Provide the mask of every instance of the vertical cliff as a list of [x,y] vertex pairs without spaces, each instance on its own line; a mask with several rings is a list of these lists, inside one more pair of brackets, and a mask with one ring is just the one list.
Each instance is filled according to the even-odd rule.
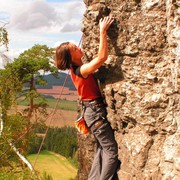
[[[135,179],[139,180],[144,179],[155,179],[177,180],[180,175],[180,2],[177,0],[83,0],[87,7],[83,21],[84,26],[83,30],[84,36],[82,46],[86,54],[85,61],[89,61],[97,55],[99,39],[99,28],[98,23],[100,18],[110,14],[116,19],[108,31],[109,57],[105,65],[99,71],[97,75],[101,82],[108,106],[108,119],[114,129],[119,148],[119,158],[122,162],[121,169],[118,174],[120,179]],[[94,152],[94,140],[91,134],[86,137],[79,135],[79,159],[80,167],[78,176],[80,180],[86,180],[90,169]]]

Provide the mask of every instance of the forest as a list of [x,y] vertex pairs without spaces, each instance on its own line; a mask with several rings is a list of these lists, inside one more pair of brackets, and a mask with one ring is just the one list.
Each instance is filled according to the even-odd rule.
[[[56,128],[51,128],[49,129],[44,143],[41,149],[42,150],[48,150],[62,155],[67,158],[71,158],[73,159],[77,150],[78,147],[77,142],[77,131],[75,128],[71,127],[63,127],[59,128],[55,127]],[[39,148],[42,141],[42,136],[37,134],[45,133],[45,129],[43,128],[39,128],[38,126],[38,128],[34,130],[35,131],[31,133],[31,137],[29,140],[28,150],[28,154],[34,154],[38,153]]]

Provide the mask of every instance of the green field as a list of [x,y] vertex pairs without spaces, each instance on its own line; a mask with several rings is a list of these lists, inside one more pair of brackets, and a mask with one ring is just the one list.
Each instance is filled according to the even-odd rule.
[[[60,100],[58,104],[58,108],[60,109],[67,110],[77,111],[77,102],[75,101],[64,100]],[[48,104],[50,108],[54,108],[57,101],[57,99],[54,99],[46,98]]]
[[[47,174],[52,176],[53,180],[66,180],[75,179],[75,178],[77,174],[77,168],[76,168],[64,157],[58,154],[52,152],[46,151],[42,151],[39,156],[35,166],[35,170],[39,172],[42,177],[43,173],[44,172],[48,173]],[[28,155],[28,160],[33,164],[36,158],[36,154],[31,154],[33,155]]]
[[[77,102],[75,101],[64,100],[60,100],[58,103],[58,109],[66,110],[77,111]],[[57,100],[57,99],[50,98],[46,98],[46,103],[47,103],[49,108],[54,108],[56,104]],[[18,100],[18,105],[27,106],[28,106],[28,102],[29,103],[27,100],[23,100],[22,102],[23,97],[22,99]],[[37,100],[36,99],[35,103],[39,102]]]

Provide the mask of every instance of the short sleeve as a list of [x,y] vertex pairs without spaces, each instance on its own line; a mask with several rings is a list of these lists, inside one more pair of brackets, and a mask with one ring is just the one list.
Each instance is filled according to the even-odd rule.
[[73,67],[75,75],[79,76],[79,77],[83,78],[82,73],[81,75],[80,68],[82,66],[77,66],[79,67]]

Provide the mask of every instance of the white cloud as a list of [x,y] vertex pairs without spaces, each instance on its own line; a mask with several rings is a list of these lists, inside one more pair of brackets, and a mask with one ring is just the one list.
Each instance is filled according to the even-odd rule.
[[19,55],[27,49],[22,49],[14,50],[16,49],[12,49],[4,53],[5,55],[13,61],[14,58],[18,58]]
[[[55,48],[59,46],[60,44],[64,42],[65,41],[58,41],[54,43],[53,48]],[[76,41],[71,39],[66,41],[69,42],[70,42],[77,45],[80,44]]]
[[47,2],[51,0],[0,0],[0,22],[5,21],[10,23],[6,26],[9,34],[9,49],[12,53],[11,56],[16,56],[16,52],[26,49],[31,48],[35,44],[45,44],[53,48],[57,41],[61,42],[68,41],[72,42],[76,44],[80,40],[82,23],[81,22],[85,10],[85,6],[82,0],[69,0],[57,2],[57,0],[52,2]]
[[17,13],[13,15],[11,21],[12,21],[11,26],[12,27],[14,27],[18,29],[25,30],[37,29],[43,27],[47,27],[52,25],[54,21],[54,17],[56,17],[55,9],[52,7],[47,3],[43,1],[36,1],[31,3],[26,7],[24,7],[22,11],[18,11]]
[[85,5],[82,1],[76,0],[68,0],[64,2],[48,2],[45,0],[8,0],[8,4],[5,0],[0,0],[1,7],[0,10],[0,21],[5,20],[9,22],[9,28],[11,29],[15,29],[23,31],[28,31],[33,32],[31,31],[41,32],[48,29],[48,31],[53,33],[56,32],[71,32],[75,31],[80,30],[82,26],[81,22],[85,9]]
[[64,24],[62,28],[61,27],[61,32],[66,32],[79,31],[77,30],[81,29],[81,25],[79,24],[75,24],[67,22],[65,23]]
[[4,66],[5,65],[8,63],[13,62],[14,58],[18,58],[19,55],[27,49],[22,49],[14,50],[16,49],[11,49],[8,51],[4,50],[6,49],[0,48],[0,68],[1,70]]
[[[3,16],[9,17],[8,16],[10,15],[10,28],[16,29],[24,31],[42,31],[42,29],[47,29],[52,30],[52,32],[65,32],[69,32],[76,31],[80,30],[81,26],[81,21],[83,13],[84,13],[85,7],[83,3],[79,1],[63,2],[59,2],[49,3],[44,0],[30,0],[28,1],[14,0],[13,6],[16,2],[17,3],[13,10],[9,6],[9,10],[4,6],[5,11],[3,11]],[[10,9],[11,12],[9,12]]]

